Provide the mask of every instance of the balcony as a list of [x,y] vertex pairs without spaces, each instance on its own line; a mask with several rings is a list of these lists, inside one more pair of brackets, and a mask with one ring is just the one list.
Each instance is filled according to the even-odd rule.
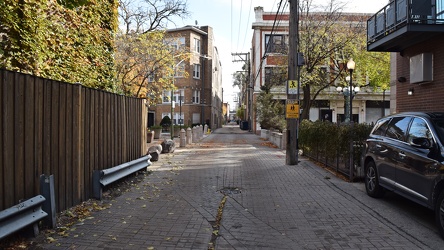
[[374,15],[367,21],[367,51],[400,52],[409,47],[429,39],[436,35],[444,33],[444,0],[394,0],[387,5]]

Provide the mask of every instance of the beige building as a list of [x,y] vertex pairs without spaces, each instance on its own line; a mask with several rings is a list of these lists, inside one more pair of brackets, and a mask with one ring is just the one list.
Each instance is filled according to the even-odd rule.
[[214,45],[214,40],[213,29],[208,26],[187,26],[180,28],[167,30],[167,37],[174,38],[175,46],[190,48],[191,56],[190,60],[177,61],[175,67],[182,70],[177,70],[174,79],[174,83],[176,90],[172,93],[166,89],[163,94],[162,102],[150,108],[150,115],[149,119],[153,120],[152,125],[159,125],[163,117],[167,116],[171,118],[174,125],[190,126],[198,124],[207,124],[212,129],[221,127],[223,121],[222,108],[222,69],[217,48]]

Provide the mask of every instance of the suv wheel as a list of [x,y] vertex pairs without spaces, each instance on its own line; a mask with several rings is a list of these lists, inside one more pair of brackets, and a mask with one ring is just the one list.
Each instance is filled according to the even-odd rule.
[[435,220],[438,227],[439,232],[442,238],[444,238],[444,191],[441,191],[441,192],[438,198],[435,209]]
[[383,187],[380,186],[375,164],[372,160],[366,164],[366,166],[365,185],[367,194],[372,197],[377,198],[381,197],[383,196],[385,191]]

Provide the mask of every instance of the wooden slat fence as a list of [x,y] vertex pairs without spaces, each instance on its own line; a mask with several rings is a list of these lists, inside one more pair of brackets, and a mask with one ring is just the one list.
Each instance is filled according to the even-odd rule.
[[0,211],[40,193],[39,175],[55,175],[56,211],[62,211],[92,197],[92,174],[94,169],[106,169],[138,158],[146,154],[146,135],[147,113],[144,99],[133,98],[84,87],[80,84],[71,84],[0,69]]

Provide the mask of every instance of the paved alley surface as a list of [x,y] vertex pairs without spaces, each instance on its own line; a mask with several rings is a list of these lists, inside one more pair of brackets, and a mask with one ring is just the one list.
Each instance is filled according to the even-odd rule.
[[56,237],[53,243],[43,245],[44,249],[275,249],[444,249],[444,242],[439,236],[433,220],[433,212],[392,194],[378,200],[366,196],[363,183],[348,183],[303,157],[297,166],[285,166],[285,151],[271,147],[257,135],[240,130],[238,126],[225,126],[198,142],[183,148],[177,148],[173,154],[161,154],[159,162],[154,162],[150,168],[153,172],[113,201],[110,208],[93,214],[90,218],[74,226],[67,237]]

